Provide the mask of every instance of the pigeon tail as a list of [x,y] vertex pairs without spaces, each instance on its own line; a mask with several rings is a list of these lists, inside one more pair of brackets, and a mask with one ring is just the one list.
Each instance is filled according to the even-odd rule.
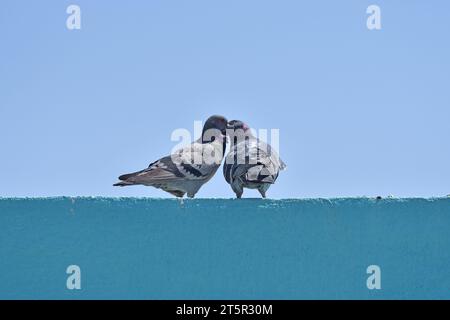
[[138,175],[138,174],[143,172],[144,171],[139,171],[137,172],[126,174],[119,176],[118,180],[125,181],[134,176]]
[[286,166],[285,162],[280,159],[279,158],[280,164],[280,170],[286,170],[287,168],[287,164]]
[[119,182],[112,185],[115,186],[121,186],[121,187],[125,186],[134,185],[135,183],[135,181],[128,181],[129,179],[134,177],[143,172],[143,170],[141,171],[122,175],[117,179],[122,180]]
[[122,187],[127,186],[135,184],[134,183],[123,181],[121,182],[119,182],[112,185],[114,186],[118,186]]

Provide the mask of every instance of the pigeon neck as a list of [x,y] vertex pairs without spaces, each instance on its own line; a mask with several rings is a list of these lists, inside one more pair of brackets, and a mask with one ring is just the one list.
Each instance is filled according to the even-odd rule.
[[[211,139],[205,139],[203,133],[201,139],[200,137],[200,142],[203,144],[210,143],[216,141],[217,136]],[[222,135],[219,139],[221,138],[222,140],[222,145],[223,149],[222,150],[222,154],[224,155],[226,150],[226,146],[227,140]]]

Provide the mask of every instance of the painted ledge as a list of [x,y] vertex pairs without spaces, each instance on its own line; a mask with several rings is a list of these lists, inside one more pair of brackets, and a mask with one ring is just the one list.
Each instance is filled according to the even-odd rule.
[[[244,199],[240,200],[211,199],[186,200],[182,204],[178,200],[133,198],[0,198],[0,299],[26,298],[85,299],[300,299],[318,298],[323,299],[392,299],[402,298],[409,299],[450,298],[450,198],[416,199],[386,199],[380,200],[365,198],[285,200]],[[81,290],[69,290],[66,286],[68,265],[78,265],[81,270]],[[368,290],[366,283],[368,276],[366,270],[369,265],[378,265],[381,270],[381,290]]]

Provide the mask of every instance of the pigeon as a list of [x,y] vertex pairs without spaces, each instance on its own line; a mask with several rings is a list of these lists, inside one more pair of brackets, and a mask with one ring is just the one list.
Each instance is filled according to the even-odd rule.
[[280,159],[278,155],[269,144],[264,143],[252,135],[250,129],[244,122],[237,120],[233,120],[229,122],[229,127],[234,129],[228,131],[231,141],[231,146],[223,167],[223,172],[225,179],[231,186],[237,197],[241,199],[244,188],[257,189],[264,199],[266,196],[266,192],[271,185],[275,183],[280,171],[286,168],[286,164]]
[[189,145],[176,151],[172,154],[164,157],[150,164],[146,169],[132,173],[119,176],[120,181],[113,186],[117,186],[144,185],[159,188],[179,198],[183,198],[186,193],[189,198],[193,198],[200,188],[213,177],[220,166],[225,152],[226,142],[227,119],[223,116],[215,115],[207,119],[204,125],[201,138]]

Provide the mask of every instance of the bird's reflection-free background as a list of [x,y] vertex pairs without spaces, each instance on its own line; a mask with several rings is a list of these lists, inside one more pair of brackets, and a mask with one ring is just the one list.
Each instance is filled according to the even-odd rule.
[[[193,129],[193,120],[205,120],[211,114],[220,113],[231,119],[243,119],[256,128],[280,128],[281,156],[289,166],[268,194],[272,198],[352,196],[363,195],[438,196],[447,194],[450,176],[449,119],[450,44],[448,40],[449,32],[450,2],[443,1],[205,1],[40,1],[6,0],[0,4],[0,146],[1,196],[105,195],[167,197],[161,190],[142,187],[116,189],[111,186],[119,174],[139,169],[169,152],[176,143],[169,140],[175,128]],[[197,197],[233,197],[220,172],[199,191]],[[67,5],[78,4],[82,12],[82,30],[69,31],[65,25]],[[366,27],[366,7],[375,3],[381,7],[382,31],[369,31]],[[246,190],[246,196],[257,196],[256,191]]]

